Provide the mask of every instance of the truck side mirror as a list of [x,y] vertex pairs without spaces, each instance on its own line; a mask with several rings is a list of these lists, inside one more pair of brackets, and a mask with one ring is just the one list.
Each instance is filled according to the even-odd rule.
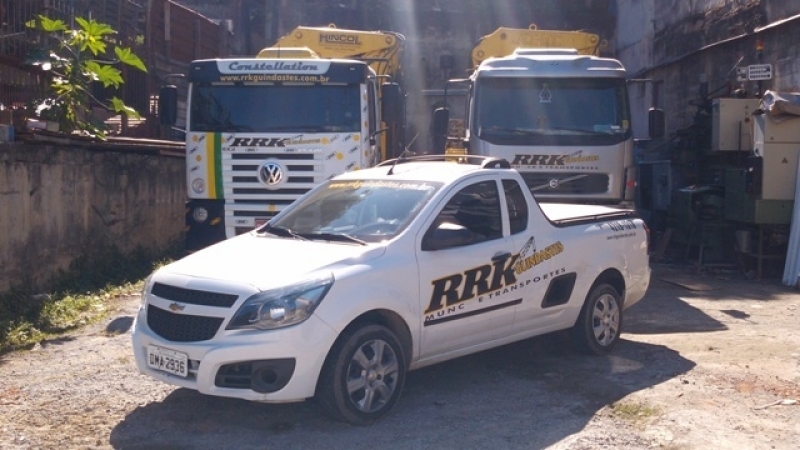
[[449,129],[449,121],[450,113],[448,108],[444,107],[440,107],[434,111],[432,121],[432,131],[433,144],[432,154],[445,154],[447,140]]
[[383,83],[381,87],[381,109],[382,121],[386,123],[403,123],[403,95],[398,83]]
[[158,111],[159,120],[161,125],[172,126],[177,122],[177,87],[174,85],[166,85],[161,87],[159,92]]
[[650,108],[648,112],[648,130],[650,138],[662,138],[665,134],[665,115],[663,110],[655,108]]

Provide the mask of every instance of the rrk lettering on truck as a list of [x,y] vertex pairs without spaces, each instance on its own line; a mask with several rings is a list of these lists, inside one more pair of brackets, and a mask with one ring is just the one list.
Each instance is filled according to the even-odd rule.
[[565,248],[560,241],[521,260],[520,254],[510,255],[495,260],[491,263],[466,270],[462,273],[455,274],[432,281],[433,289],[429,306],[424,313],[428,314],[487,293],[497,291],[506,286],[517,284],[516,276],[562,252]]
[[233,147],[241,146],[254,147],[284,147],[286,143],[291,140],[288,138],[246,138],[248,137],[240,138],[238,137],[228,144]]
[[[504,286],[516,283],[516,264],[519,254],[513,256],[509,255],[495,260],[490,264],[484,265],[466,270],[462,273],[456,274],[441,278],[432,282],[434,288],[429,305],[425,312],[426,314],[473,298],[478,295],[497,290]],[[459,291],[463,283],[463,290]],[[441,304],[445,299],[445,305]]]

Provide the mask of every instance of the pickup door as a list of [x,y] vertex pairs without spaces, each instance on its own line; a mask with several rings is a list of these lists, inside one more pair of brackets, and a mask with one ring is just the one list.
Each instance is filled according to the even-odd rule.
[[472,234],[471,241],[455,247],[432,250],[426,249],[423,236],[418,237],[417,252],[422,312],[420,358],[424,359],[491,342],[514,334],[514,319],[519,306],[525,302],[539,302],[542,294],[533,283],[520,284],[515,270],[521,249],[531,241],[532,234],[528,229],[530,218],[530,209],[517,180],[512,178],[500,180],[496,177],[484,176],[463,181],[451,188],[426,225],[424,235],[429,235],[442,223],[466,227]]

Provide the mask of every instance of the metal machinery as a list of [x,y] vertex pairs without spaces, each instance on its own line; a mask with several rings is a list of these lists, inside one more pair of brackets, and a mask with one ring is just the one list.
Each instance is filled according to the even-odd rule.
[[742,169],[737,168],[729,169],[726,173],[725,217],[737,223],[737,250],[743,258],[755,260],[756,274],[760,276],[765,262],[770,260],[783,261],[786,256],[786,246],[789,240],[789,225],[792,219],[800,155],[800,116],[787,116],[777,119],[766,110],[753,117],[753,148]]
[[[186,250],[193,251],[248,231],[264,223],[317,184],[344,172],[372,166],[404,150],[405,95],[402,91],[400,62],[405,38],[395,32],[347,30],[330,27],[298,27],[256,56],[192,61],[187,77],[188,85],[186,144],[187,201],[186,206]],[[163,124],[174,125],[177,110],[176,87],[162,88],[159,115]]]
[[[512,55],[517,48],[575,49],[579,54],[599,56],[601,50],[607,46],[607,42],[600,39],[600,35],[579,31],[540,30],[534,23],[527,28],[500,27],[493,32],[480,38],[470,52],[470,71],[474,71],[483,61],[491,57],[502,57]],[[421,94],[428,99],[431,107],[437,104],[443,105],[449,110],[450,114],[445,133],[433,134],[433,148],[445,147],[447,152],[458,155],[464,153],[463,140],[465,133],[467,90],[463,88],[451,89],[446,88],[425,90]],[[444,58],[443,64],[451,65],[450,58]]]
[[[517,48],[558,49],[574,49],[581,55],[588,55],[599,56],[601,49],[607,47],[607,42],[602,40],[597,34],[577,31],[540,30],[534,23],[527,28],[520,28],[500,27],[493,32],[480,38],[470,52],[471,71],[475,71],[482,62],[491,57],[505,57],[513,54]],[[434,143],[434,147],[445,146],[446,151],[455,154],[464,153],[463,142],[466,133],[465,124],[467,93],[466,89],[450,90],[446,89],[424,91],[423,95],[434,98],[443,98],[446,106],[448,102],[456,104],[460,103],[460,107],[448,108],[452,112],[448,122],[446,134],[442,135],[439,143]]]
[[704,266],[720,264],[727,265],[735,261],[749,272],[751,265],[756,276],[760,277],[766,261],[779,261],[785,258],[789,224],[792,218],[798,163],[800,156],[800,117],[784,116],[778,120],[765,109],[765,99],[771,95],[769,91],[761,98],[718,98],[710,101],[710,139],[697,138],[692,142],[710,144],[694,150],[700,154],[695,164],[697,176],[691,186],[675,190],[670,204],[671,226],[678,236],[678,243],[684,245],[686,258]]
[[632,201],[635,188],[635,166],[633,158],[633,142],[625,69],[618,60],[596,56],[604,44],[597,35],[585,32],[540,30],[532,26],[527,29],[501,28],[479,40],[471,52],[473,71],[469,79],[449,80],[444,91],[446,105],[448,92],[452,86],[465,92],[463,122],[452,121],[449,107],[436,109],[433,118],[434,149],[456,157],[465,153],[506,158],[523,175],[528,186],[540,201],[562,201],[586,203],[616,204]]
[[788,224],[791,220],[800,147],[800,118],[777,122],[767,114],[754,115],[752,154],[746,159],[744,168],[731,168],[726,173],[726,218],[737,221],[761,224]]

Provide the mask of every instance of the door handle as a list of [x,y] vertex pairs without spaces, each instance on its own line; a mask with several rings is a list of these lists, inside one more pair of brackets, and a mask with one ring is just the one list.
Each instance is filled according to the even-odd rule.
[[509,252],[503,252],[497,254],[490,259],[494,262],[507,259],[511,257],[511,253]]

